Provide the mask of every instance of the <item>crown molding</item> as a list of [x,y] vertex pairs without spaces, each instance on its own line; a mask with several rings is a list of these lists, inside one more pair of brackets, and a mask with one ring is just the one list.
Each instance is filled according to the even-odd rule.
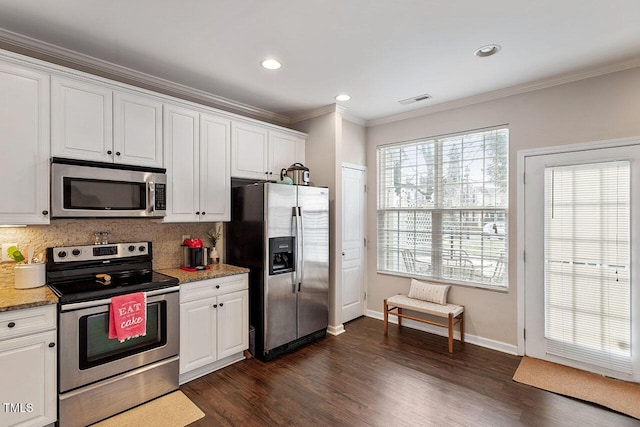
[[628,60],[567,74],[520,85],[510,87],[468,97],[445,102],[406,112],[366,121],[366,126],[371,127],[399,121],[472,105],[480,103],[548,88],[625,70],[635,68],[640,66],[640,58],[634,58]]
[[356,116],[349,113],[347,108],[334,103],[321,107],[299,113],[290,117],[290,124],[296,123],[317,117],[332,113],[336,113],[340,114],[342,118],[362,126],[366,126],[366,121]]
[[55,64],[56,60],[64,62],[64,66],[88,68],[125,80],[124,83],[135,83],[153,88],[176,97],[203,102],[207,105],[227,111],[249,116],[261,120],[287,125],[291,123],[288,116],[276,113],[236,101],[220,96],[125,67],[43,41],[19,34],[0,28],[0,43],[6,44],[9,48],[14,47],[27,52],[17,52],[29,56],[35,56],[42,55],[52,59]]

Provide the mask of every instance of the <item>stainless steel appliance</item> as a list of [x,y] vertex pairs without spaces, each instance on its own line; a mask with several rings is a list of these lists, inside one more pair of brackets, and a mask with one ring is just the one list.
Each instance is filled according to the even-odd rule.
[[[178,279],[152,271],[152,242],[135,242],[114,244],[56,247],[47,249],[47,283],[59,298],[58,311],[58,359],[59,423],[61,427],[85,426],[177,389],[179,374],[179,290]],[[147,299],[146,335],[119,342],[108,338],[110,296],[146,291]]]
[[68,217],[161,217],[166,215],[166,169],[149,168],[57,158],[53,158],[51,166],[51,205],[53,218]]
[[290,178],[293,184],[298,185],[309,185],[310,179],[310,174],[309,169],[300,163],[294,163],[288,168],[283,168],[280,173],[280,180],[282,181],[285,176]]
[[226,244],[226,259],[229,263],[250,268],[250,323],[255,329],[254,355],[264,359],[270,359],[284,352],[325,335],[328,322],[329,209],[328,188],[264,183],[251,185],[235,187],[232,191],[232,221],[227,225]]

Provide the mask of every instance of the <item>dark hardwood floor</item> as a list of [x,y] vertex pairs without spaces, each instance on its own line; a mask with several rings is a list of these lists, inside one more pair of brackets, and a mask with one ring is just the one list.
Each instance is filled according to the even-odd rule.
[[463,345],[456,341],[453,355],[448,354],[446,338],[390,324],[389,336],[384,337],[382,321],[369,318],[361,318],[346,324],[346,333],[336,337],[331,336],[269,362],[263,362],[256,359],[246,360],[183,385],[180,389],[207,415],[190,426],[408,426],[640,426],[640,421],[604,408],[514,382],[512,378],[521,358],[468,344]]

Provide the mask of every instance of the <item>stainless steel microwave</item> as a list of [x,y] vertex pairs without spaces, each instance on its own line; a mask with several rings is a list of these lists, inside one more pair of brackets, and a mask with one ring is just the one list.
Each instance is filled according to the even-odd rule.
[[149,168],[57,158],[53,158],[51,165],[51,196],[52,218],[103,217],[123,217],[127,218],[150,217],[163,217],[166,213],[166,169]]

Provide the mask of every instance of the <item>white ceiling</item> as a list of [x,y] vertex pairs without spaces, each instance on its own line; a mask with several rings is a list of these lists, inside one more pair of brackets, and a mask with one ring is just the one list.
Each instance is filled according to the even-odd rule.
[[[368,121],[429,106],[508,88],[557,78],[640,58],[640,1],[632,0],[341,0],[0,0],[0,28],[276,113],[293,115],[335,103],[334,96],[345,91],[353,98],[341,104],[352,115]],[[499,43],[503,49],[494,57],[476,58],[473,50],[488,43]],[[266,71],[259,66],[261,58],[276,57],[284,64],[279,71]],[[427,93],[433,98],[403,107],[397,101]]]

